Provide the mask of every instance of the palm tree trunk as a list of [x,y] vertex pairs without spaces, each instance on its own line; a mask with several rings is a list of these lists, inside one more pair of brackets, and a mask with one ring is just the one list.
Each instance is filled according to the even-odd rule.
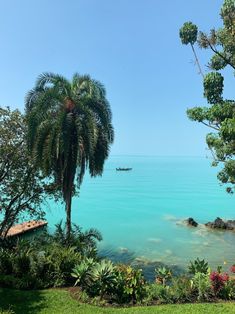
[[70,238],[71,232],[71,211],[72,199],[72,195],[71,191],[69,191],[66,200],[66,240],[68,243]]

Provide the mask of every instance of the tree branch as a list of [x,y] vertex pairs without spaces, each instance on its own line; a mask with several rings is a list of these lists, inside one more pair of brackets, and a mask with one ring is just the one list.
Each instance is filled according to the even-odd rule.
[[193,44],[191,44],[191,46],[196,62],[196,63],[199,69],[199,75],[200,73],[203,78],[204,78],[204,75],[200,65],[199,60],[195,51]]
[[210,42],[211,41],[207,40],[209,46],[213,52],[219,56],[228,64],[234,69],[235,69],[235,66],[230,62],[231,61],[222,55],[224,54],[222,54],[214,47],[213,46]]
[[221,130],[219,128],[207,123],[203,121],[199,121],[206,126],[211,128],[217,131]]

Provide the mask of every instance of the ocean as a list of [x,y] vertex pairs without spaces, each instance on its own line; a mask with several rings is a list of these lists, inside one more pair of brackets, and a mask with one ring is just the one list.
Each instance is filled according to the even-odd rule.
[[[224,186],[220,185],[216,176],[218,168],[211,167],[211,160],[201,157],[172,157],[128,156],[111,156],[105,165],[105,169],[102,177],[92,178],[87,174],[81,187],[80,196],[73,199],[72,208],[72,221],[85,229],[93,227],[97,228],[103,234],[103,241],[99,245],[100,254],[106,255],[116,261],[142,261],[143,263],[154,262],[164,263],[170,267],[174,265],[185,268],[189,261],[197,257],[206,259],[213,268],[225,262],[229,265],[235,263],[235,233],[209,230],[203,224],[218,217],[226,219],[235,219],[235,196],[227,194]],[[65,218],[63,205],[50,201],[46,208],[49,225],[52,231],[54,224]],[[188,227],[183,224],[183,220],[192,216],[199,224],[198,228]],[[116,171],[116,167],[133,167],[132,171],[125,172]]]

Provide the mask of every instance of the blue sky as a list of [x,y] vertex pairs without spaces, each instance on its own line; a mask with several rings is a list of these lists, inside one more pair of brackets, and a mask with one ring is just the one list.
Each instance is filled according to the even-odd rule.
[[[205,31],[221,25],[219,11],[223,1],[219,0],[85,0],[20,0],[0,0],[0,38],[1,42],[0,61],[0,104],[23,110],[25,93],[34,85],[36,77],[42,72],[48,71],[59,73],[70,78],[74,72],[87,73],[105,85],[113,113],[113,121],[116,133],[115,142],[111,150],[111,154],[166,155],[188,155],[205,156],[209,154],[206,149],[205,138],[208,129],[187,119],[185,112],[188,107],[206,104],[203,94],[201,78],[192,62],[193,58],[190,48],[181,45],[178,35],[179,29],[184,22],[190,20],[199,25],[201,30]],[[232,98],[233,78],[232,72],[227,73],[225,93],[227,98]],[[207,62],[209,54],[199,50],[199,56],[203,65]]]

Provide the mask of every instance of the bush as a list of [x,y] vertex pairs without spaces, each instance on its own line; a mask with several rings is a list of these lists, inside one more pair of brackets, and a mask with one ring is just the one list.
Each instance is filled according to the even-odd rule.
[[116,284],[117,280],[115,272],[115,268],[112,262],[107,260],[103,260],[99,263],[97,263],[92,267],[91,274],[92,286],[90,290],[92,294],[98,295],[103,299],[105,293],[109,294],[113,294],[112,293],[114,289],[114,285]]
[[166,285],[167,281],[168,281],[172,278],[172,274],[171,270],[165,267],[162,267],[155,269],[156,277],[156,282],[161,284]]
[[211,285],[213,292],[215,296],[220,296],[220,292],[222,292],[225,287],[226,283],[229,281],[229,277],[227,273],[223,273],[223,274],[219,271],[213,271],[210,275]]
[[75,266],[72,271],[71,276],[77,279],[74,285],[78,285],[79,284],[83,289],[88,288],[89,285],[91,280],[91,275],[92,267],[93,267],[95,263],[94,259],[90,258],[84,258],[86,259],[82,260],[80,264],[75,265]]
[[0,267],[1,273],[0,280],[0,284],[6,286],[19,289],[32,289],[54,287],[58,287],[72,284],[71,270],[75,265],[81,261],[81,256],[74,248],[68,247],[62,247],[56,244],[46,245],[43,251],[39,251],[31,248],[26,249],[19,246],[15,247],[14,250],[5,249],[0,251]]
[[198,257],[196,260],[192,261],[190,261],[190,265],[188,267],[189,273],[195,275],[197,273],[202,273],[207,274],[208,272],[209,266],[207,262],[206,263],[204,259],[202,260],[201,261]]
[[182,303],[191,302],[195,300],[195,293],[193,288],[191,282],[190,278],[183,276],[181,277],[175,278],[173,279],[171,288],[172,294],[174,301],[174,303]]
[[117,302],[120,303],[127,303],[131,302],[134,304],[143,300],[146,295],[146,283],[141,270],[139,269],[135,269],[130,266],[124,265],[118,265],[116,273],[117,281],[114,292],[115,297]]
[[170,287],[161,284],[153,283],[155,284],[151,284],[146,287],[146,295],[144,299],[144,303],[146,304],[146,303],[150,305],[156,303],[161,304],[174,303],[173,297],[172,296]]
[[192,283],[192,287],[194,288],[197,295],[197,299],[202,302],[202,301],[206,301],[210,300],[211,296],[211,284],[209,278],[209,273],[205,274],[206,273],[197,272],[193,277],[191,281]]

